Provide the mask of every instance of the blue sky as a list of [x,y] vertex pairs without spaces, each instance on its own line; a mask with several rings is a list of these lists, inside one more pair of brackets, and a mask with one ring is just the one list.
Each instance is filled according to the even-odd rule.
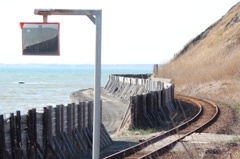
[[102,64],[157,64],[164,63],[170,60],[183,46],[213,23],[219,19],[234,5],[239,1],[237,0],[170,0],[166,1],[154,0],[97,0],[38,0],[26,1],[28,0],[16,1],[11,0],[9,1],[0,1],[1,5],[0,14],[1,18],[0,33],[1,46],[0,55],[0,63],[49,63],[76,64],[94,64],[95,50],[95,25],[85,16],[48,16],[48,22],[60,22],[60,56],[22,56],[21,47],[21,33],[20,22],[42,22],[42,16],[32,14],[35,9],[41,8],[64,9],[102,9]]

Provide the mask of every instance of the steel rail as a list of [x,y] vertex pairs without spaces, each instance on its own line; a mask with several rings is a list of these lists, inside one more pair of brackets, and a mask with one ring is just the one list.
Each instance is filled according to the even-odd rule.
[[[205,99],[201,99],[194,97],[190,97],[192,99],[196,100],[200,100],[204,102],[209,104],[210,105],[215,108],[215,112],[213,116],[206,122],[202,125],[191,131],[185,134],[181,137],[176,140],[173,141],[164,146],[161,147],[156,150],[149,153],[141,156],[142,157],[136,157],[139,159],[146,159],[159,157],[162,154],[166,152],[175,144],[187,136],[188,136],[195,132],[199,132],[203,130],[203,129],[207,127],[214,122],[217,118],[219,113],[219,109],[217,105],[214,103],[210,101]],[[190,98],[188,97],[190,96],[176,95],[179,97]]]
[[[195,132],[200,132],[215,120],[219,113],[219,109],[218,109],[217,105],[216,105],[210,101],[203,99],[199,99],[199,98],[176,94],[175,97],[182,100],[190,103],[193,104],[199,108],[199,110],[195,116],[189,120],[160,135],[157,136],[146,140],[136,145],[123,150],[114,154],[108,156],[103,159],[111,159],[132,158],[136,158],[140,159],[147,158],[153,158],[168,151],[172,146],[174,144],[181,140],[187,136]],[[158,149],[146,154],[147,153],[141,153],[140,156],[136,155],[137,153],[138,152],[142,150],[148,146],[157,142],[167,137],[177,133],[186,128],[192,123],[198,120],[203,113],[204,109],[200,102],[203,102],[208,104],[215,108],[215,112],[213,116],[208,121],[194,129],[194,130],[189,131],[186,133],[181,137],[159,148]],[[128,157],[126,156],[131,156],[132,157]]]

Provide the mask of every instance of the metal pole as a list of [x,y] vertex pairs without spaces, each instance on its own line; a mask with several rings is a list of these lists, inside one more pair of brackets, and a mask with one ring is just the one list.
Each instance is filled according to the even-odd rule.
[[47,22],[48,20],[48,15],[43,15],[43,22]]
[[102,11],[100,10],[101,11],[97,12],[95,21],[96,29],[96,45],[95,64],[95,72],[94,95],[94,109],[93,128],[93,154],[92,159],[99,159],[100,157],[100,132],[101,116],[100,118],[101,112],[100,114],[101,108],[100,96],[101,92],[101,41],[102,19]]
[[84,15],[88,16],[91,21],[94,22],[94,16],[95,16],[96,34],[96,43],[95,64],[95,68],[94,79],[95,77],[94,86],[94,97],[93,128],[93,145],[92,158],[95,159],[99,159],[100,157],[100,136],[101,116],[101,103],[100,99],[101,89],[101,42],[102,22],[102,10],[83,10],[63,9],[35,9],[33,14],[39,15],[43,15],[43,21],[47,23],[47,16],[50,15]]

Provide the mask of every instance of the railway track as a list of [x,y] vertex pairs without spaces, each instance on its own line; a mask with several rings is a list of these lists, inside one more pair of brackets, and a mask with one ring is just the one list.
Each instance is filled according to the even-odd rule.
[[192,118],[180,125],[179,125],[172,129],[160,135],[153,137],[142,142],[136,145],[106,157],[103,159],[123,159],[121,158],[130,159],[148,159],[157,158],[163,154],[171,149],[173,145],[174,145],[181,140],[187,136],[195,132],[200,132],[202,131],[211,124],[215,121],[219,113],[219,109],[216,104],[208,100],[182,95],[176,94],[175,97],[176,98],[183,101],[187,102],[199,107],[199,110],[197,114]]

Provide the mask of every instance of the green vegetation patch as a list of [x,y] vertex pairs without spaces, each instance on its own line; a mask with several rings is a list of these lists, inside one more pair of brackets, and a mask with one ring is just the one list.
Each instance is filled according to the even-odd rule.
[[233,108],[236,110],[240,110],[240,105],[235,105]]
[[234,143],[239,141],[239,138],[238,137],[234,137],[232,138],[227,142],[231,143]]
[[152,128],[148,129],[133,129],[128,131],[128,134],[131,135],[146,135],[156,132],[156,129]]

